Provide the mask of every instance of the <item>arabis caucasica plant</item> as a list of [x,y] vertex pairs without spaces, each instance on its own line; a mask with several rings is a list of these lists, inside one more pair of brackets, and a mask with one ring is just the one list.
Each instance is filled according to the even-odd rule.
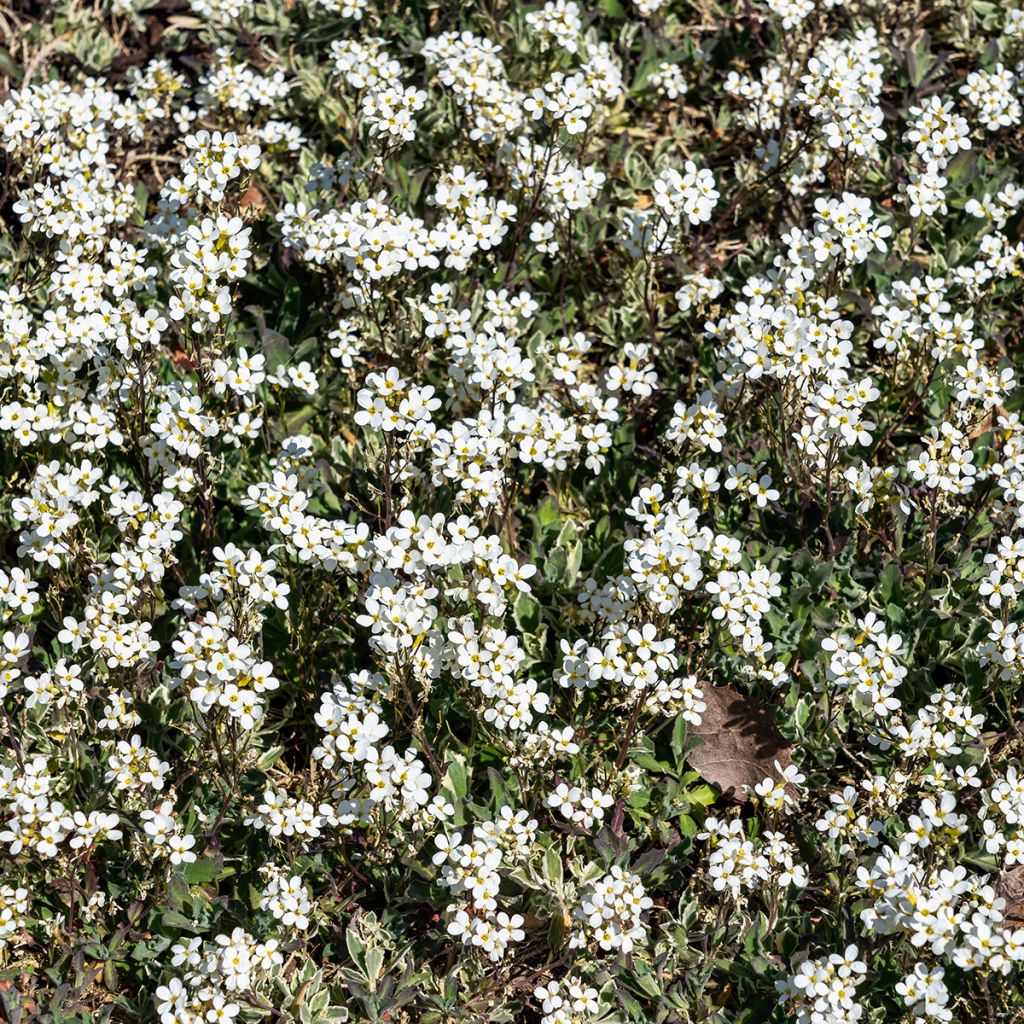
[[1018,375],[1024,344],[1024,12],[982,0],[593,0],[53,0],[11,0],[0,12],[0,1014],[15,1024],[363,1024],[912,1024],[1024,1022],[1024,395]]

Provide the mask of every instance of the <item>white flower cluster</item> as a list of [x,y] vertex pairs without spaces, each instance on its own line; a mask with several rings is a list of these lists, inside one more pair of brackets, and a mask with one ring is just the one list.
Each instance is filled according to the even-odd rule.
[[581,12],[578,4],[571,0],[550,0],[540,10],[529,13],[526,17],[527,25],[537,33],[545,47],[555,43],[571,53],[575,53],[578,48],[577,38],[582,29]]
[[459,106],[465,110],[470,122],[469,137],[474,141],[493,142],[507,137],[523,128],[527,124],[524,111],[525,94],[509,85],[500,47],[488,38],[475,35],[469,31],[457,32],[453,31],[430,37],[423,44],[422,55],[428,66],[436,72],[441,83],[449,89]]
[[744,823],[738,818],[727,822],[711,816],[704,823],[704,831],[698,834],[698,838],[707,840],[710,853],[708,858],[707,877],[715,892],[728,892],[734,899],[758,886],[774,885],[783,888],[790,886],[803,887],[809,883],[808,867],[797,859],[799,851],[782,833],[767,830],[754,840],[744,835]]
[[1024,776],[1016,765],[1011,765],[1003,772],[998,774],[993,785],[982,791],[983,804],[979,814],[983,824],[986,851],[993,855],[1001,855],[1004,867],[1011,868],[1017,864],[1024,864]]
[[705,168],[698,168],[693,161],[687,160],[682,174],[673,168],[666,169],[652,182],[653,206],[625,213],[620,230],[620,242],[634,259],[644,254],[656,254],[671,251],[679,241],[679,231],[685,221],[693,227],[709,221],[720,196],[712,172]]
[[241,63],[236,63],[231,47],[220,47],[216,51],[209,67],[199,78],[195,99],[198,104],[197,115],[202,118],[221,110],[229,110],[241,113],[249,113],[259,108],[271,108],[286,96],[291,88],[282,71],[275,71],[269,74],[262,74]]
[[920,455],[908,463],[908,472],[915,481],[922,482],[928,488],[953,498],[968,494],[974,487],[977,470],[973,464],[974,457],[964,432],[952,423],[945,421],[933,427],[922,441],[926,446]]
[[866,980],[867,966],[860,958],[860,951],[857,945],[849,945],[842,954],[835,953],[816,959],[807,959],[800,963],[795,973],[776,983],[780,1003],[794,1012],[798,1024],[854,1024],[861,1019],[865,1007],[856,999],[857,989]]
[[628,953],[637,945],[646,941],[648,929],[641,916],[654,905],[638,876],[615,865],[608,873],[585,889],[577,906],[573,908],[572,916],[577,925],[569,940],[570,948],[577,948],[597,945],[600,950]]
[[10,939],[18,933],[24,924],[24,918],[29,909],[29,891],[23,887],[15,888],[5,884],[0,887],[0,949],[6,949]]
[[[204,715],[218,707],[223,708],[246,729],[252,729],[263,713],[264,693],[278,688],[271,663],[259,659],[258,650],[237,635],[240,624],[250,629],[247,617],[255,616],[258,624],[261,602],[246,602],[238,619],[211,611],[200,616],[181,631],[173,642],[174,658],[169,665],[174,674],[172,686],[189,686],[189,697]],[[251,599],[251,586],[260,587],[263,581],[244,576],[241,585],[230,596]],[[269,577],[270,586],[276,586],[276,581]]]
[[675,100],[687,94],[688,88],[683,69],[677,64],[663,61],[648,78],[649,84],[656,88],[660,94],[671,100]]
[[557,809],[566,820],[588,831],[594,828],[595,824],[603,820],[605,811],[614,803],[613,797],[596,787],[587,789],[560,783],[555,791],[549,795],[546,801],[548,806]]
[[436,253],[444,247],[445,239],[437,232],[428,230],[422,221],[394,211],[381,196],[349,205],[345,210],[307,208],[304,203],[287,204],[277,215],[285,245],[300,250],[304,259],[322,266],[342,265],[350,272],[353,282],[353,302],[362,301],[375,288],[375,283],[420,268],[436,269],[440,264]]
[[1020,89],[1018,77],[1001,63],[997,63],[992,71],[978,69],[968,74],[964,84],[959,91],[972,106],[989,132],[996,132],[1006,127],[1019,124],[1022,116],[1022,105],[1016,94]]
[[464,945],[479,948],[493,963],[502,960],[513,943],[522,942],[525,936],[523,915],[498,910],[498,897],[503,873],[508,873],[530,858],[535,851],[538,823],[524,810],[513,811],[511,807],[503,806],[495,820],[475,823],[470,838],[464,843],[462,833],[440,834],[434,839],[437,850],[433,857],[434,864],[442,867],[437,881],[454,895],[463,897],[463,902],[449,905],[446,912],[450,918],[447,928],[448,933],[459,938]]
[[155,990],[160,1024],[193,1024],[199,1020],[229,1022],[241,1013],[240,1001],[255,982],[285,961],[277,939],[258,940],[241,928],[235,928],[230,934],[220,933],[210,942],[197,937],[172,945],[170,962],[173,968],[185,969]]
[[562,981],[550,981],[547,985],[537,987],[533,994],[540,1006],[543,1014],[542,1024],[586,1024],[590,1021],[599,1019],[601,1004],[598,990],[579,977],[570,975]]
[[528,136],[520,136],[514,141],[507,142],[499,151],[498,157],[508,168],[512,184],[516,189],[538,198],[539,204],[548,215],[557,220],[568,220],[571,216],[592,207],[607,180],[606,174],[593,164],[580,165],[551,147],[532,142]]
[[920,962],[915,964],[912,972],[907,975],[895,986],[897,994],[902,996],[905,1004],[915,1015],[915,1024],[932,1020],[947,1022],[953,1020],[953,1012],[948,1008],[949,992],[944,980],[945,970],[940,967],[932,967]]
[[879,143],[887,137],[882,125],[884,116],[879,101],[883,83],[883,67],[879,62],[881,51],[877,34],[873,29],[861,29],[847,40],[825,39],[808,61],[796,99],[807,106],[809,112],[824,128],[826,145],[831,149],[842,149],[862,157],[878,157]]
[[176,818],[174,801],[164,800],[155,808],[143,810],[140,815],[145,835],[150,839],[152,846],[158,855],[166,856],[172,865],[194,863],[198,857],[193,849],[196,844],[195,836],[185,831],[180,821]]
[[309,928],[310,922],[309,914],[313,908],[307,889],[299,875],[290,875],[276,865],[264,865],[262,872],[269,878],[260,895],[260,909],[268,911],[286,927],[303,931]]
[[[384,720],[384,699],[393,695],[383,675],[364,672],[350,675],[348,683],[335,682],[331,690],[323,694],[316,721],[324,733],[313,752],[314,758],[332,773],[329,792],[334,804],[321,803],[315,829],[330,825],[350,832],[355,826],[366,827],[374,820],[388,816],[394,821],[410,821],[417,830],[427,829],[451,816],[454,807],[441,795],[429,796],[433,780],[415,748],[408,748],[403,755],[386,741],[390,731]],[[310,815],[314,809],[307,805]]]
[[857,621],[857,633],[854,637],[845,633],[825,638],[820,645],[829,658],[826,686],[853,690],[855,707],[861,711],[884,717],[901,708],[901,701],[892,694],[907,677],[907,669],[899,660],[903,650],[903,638],[897,634],[889,634],[885,623],[872,612]]
[[814,236],[807,240],[813,252],[813,259],[817,263],[841,259],[847,265],[862,263],[874,252],[885,253],[889,249],[885,239],[892,235],[892,228],[873,216],[871,200],[845,191],[840,199],[819,197],[815,202]]
[[873,931],[883,934],[902,931],[908,935],[913,946],[931,951],[935,955],[946,955],[959,967],[968,971],[982,968],[1006,974],[1024,960],[1024,930],[1002,926],[1004,901],[998,898],[984,876],[971,875],[963,868],[933,872],[912,856],[885,847],[870,867],[862,867],[858,872],[858,884],[874,902],[860,913],[863,921]]
[[218,23],[227,25],[239,21],[245,16],[251,14],[253,6],[253,0],[189,0],[191,8],[195,13]]
[[170,763],[161,760],[153,750],[145,745],[140,735],[135,734],[128,740],[118,740],[107,759],[108,769],[104,779],[109,783],[116,783],[115,790],[142,793],[148,788],[158,792],[164,789],[166,776],[170,771]]
[[561,640],[563,656],[561,667],[555,678],[560,686],[592,689],[603,684],[623,684],[626,689],[623,698],[627,701],[636,700],[630,693],[639,694],[645,710],[671,717],[679,714],[693,724],[700,724],[704,693],[694,676],[671,678],[678,667],[674,638],[658,639],[657,627],[651,622],[623,631],[620,623],[608,626],[600,646],[581,640],[571,645],[565,640]]
[[959,152],[971,148],[969,125],[966,119],[956,113],[952,103],[934,95],[928,97],[921,105],[909,108],[911,120],[904,137],[905,141],[913,144],[916,152],[922,159],[929,171],[942,171]]
[[[0,801],[3,805],[5,818],[0,838],[12,858],[24,850],[48,859],[57,857],[61,852],[61,845],[66,842],[71,851],[88,851],[101,842],[115,842],[124,838],[117,813],[98,811],[71,811],[60,800],[54,799],[55,777],[49,773],[46,758],[36,757],[16,772],[5,766],[0,766]],[[18,896],[15,905],[21,905],[23,897]]]

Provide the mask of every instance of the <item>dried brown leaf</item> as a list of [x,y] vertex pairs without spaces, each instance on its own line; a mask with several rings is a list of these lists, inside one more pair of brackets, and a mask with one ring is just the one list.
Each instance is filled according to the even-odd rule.
[[1012,869],[1001,872],[995,887],[997,895],[1001,897],[1007,902],[1003,912],[1006,920],[1017,926],[1024,925],[1024,866],[1018,866]]
[[723,795],[743,803],[750,798],[744,787],[753,787],[767,777],[779,778],[776,761],[784,768],[792,764],[791,749],[779,730],[771,714],[759,701],[728,686],[714,687],[707,685],[705,689],[704,700],[707,706],[700,725],[690,727],[689,735],[701,738],[701,744],[688,752],[688,759],[692,767],[707,781],[721,790]]
[[246,221],[254,221],[260,219],[266,206],[266,198],[255,184],[251,184],[239,201],[239,212]]
[[972,428],[968,434],[968,439],[972,443],[985,434],[995,430],[999,417],[1009,418],[1010,414],[1002,405],[996,405],[985,414]]

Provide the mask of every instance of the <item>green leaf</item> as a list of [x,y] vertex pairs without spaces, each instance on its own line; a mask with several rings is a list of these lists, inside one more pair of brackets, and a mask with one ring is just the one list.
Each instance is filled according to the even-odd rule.
[[280,758],[283,754],[285,749],[282,745],[277,745],[264,752],[257,761],[257,766],[260,770],[265,771],[272,767]]
[[694,805],[704,808],[709,806],[717,800],[718,796],[717,791],[709,785],[705,784],[686,790],[686,798],[692,807]]
[[184,931],[195,932],[198,930],[195,921],[176,911],[170,910],[162,913],[160,917],[162,925],[175,929]]
[[644,1019],[643,1007],[630,995],[622,989],[616,988],[616,994],[623,1008],[634,1018],[638,1020]]
[[528,635],[534,633],[540,624],[541,612],[541,606],[531,595],[525,592],[519,592],[513,607],[513,619],[521,632]]
[[537,532],[535,538],[538,544],[545,546],[551,542],[552,537],[556,536],[561,522],[561,513],[557,502],[549,498],[540,505],[536,512]]
[[550,553],[544,564],[544,576],[547,581],[554,584],[561,583],[565,577],[568,564],[568,553],[563,547],[556,547]]
[[583,559],[583,544],[581,540],[577,540],[568,550],[567,561],[564,577],[564,584],[568,587],[574,587],[579,577]]
[[365,963],[365,971],[367,980],[369,983],[371,991],[376,991],[377,987],[377,983],[380,978],[383,968],[385,959],[383,950],[376,948],[370,948],[366,950]]
[[469,790],[467,769],[464,757],[460,754],[452,754],[442,785],[448,788],[458,800],[465,800]]
[[201,884],[209,882],[215,879],[220,875],[222,867],[222,861],[219,857],[199,860],[184,866],[183,877],[190,884]]
[[640,753],[633,756],[632,759],[636,764],[654,773],[665,774],[671,771],[670,767],[651,755],[646,753]]
[[557,952],[561,947],[565,939],[566,929],[565,919],[562,913],[557,911],[552,918],[548,933],[548,942],[550,947],[553,952]]
[[497,807],[510,803],[507,793],[505,782],[500,772],[492,767],[488,767],[487,772],[488,780],[494,801],[494,805]]
[[649,967],[641,961],[637,961],[634,975],[634,979],[638,988],[649,997],[657,999],[662,995],[662,991],[661,987],[651,972]]
[[[171,945],[171,939],[166,936],[156,936],[150,939],[136,943],[130,954],[132,960],[142,962],[154,959]],[[162,922],[167,923],[168,913],[162,916]]]
[[670,746],[672,751],[675,756],[678,764],[682,760],[685,749],[687,733],[687,723],[682,715],[678,715],[673,725],[673,729]]
[[363,962],[363,955],[365,951],[365,946],[353,928],[350,927],[346,929],[345,936],[346,945],[350,956],[353,962],[362,968]]
[[561,855],[557,848],[551,847],[545,852],[544,861],[544,877],[557,888],[560,889],[563,881],[563,865]]
[[571,520],[567,520],[561,529],[556,539],[556,545],[564,548],[568,550],[578,540],[579,532],[575,523]]
[[676,820],[678,829],[682,835],[692,840],[698,834],[698,827],[695,821],[688,815],[680,815]]

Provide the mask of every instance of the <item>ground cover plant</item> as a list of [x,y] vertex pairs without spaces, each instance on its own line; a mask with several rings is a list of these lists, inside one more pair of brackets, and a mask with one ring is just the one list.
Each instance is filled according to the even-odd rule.
[[0,735],[0,1017],[11,1022],[530,1024],[1024,1021],[1024,429],[1020,380],[1024,254],[1024,12],[981,0],[550,0],[62,0],[0,7]]

